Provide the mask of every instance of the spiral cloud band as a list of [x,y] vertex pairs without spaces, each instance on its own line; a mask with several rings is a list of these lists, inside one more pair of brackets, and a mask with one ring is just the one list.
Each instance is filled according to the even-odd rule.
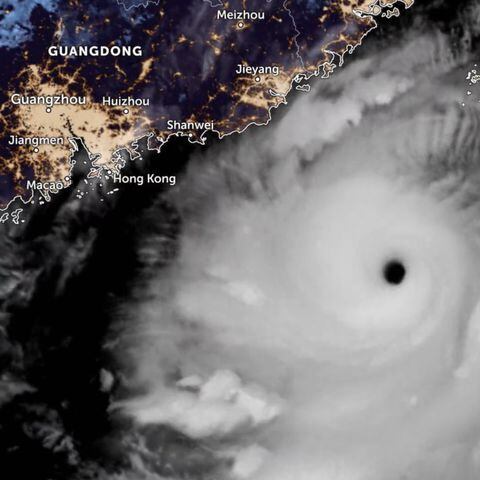
[[139,333],[129,338],[135,371],[130,381],[148,393],[118,404],[141,425],[166,425],[196,440],[230,462],[220,477],[259,480],[300,480],[473,479],[480,475],[480,365],[479,350],[480,249],[480,167],[477,156],[480,110],[476,105],[461,106],[464,83],[451,72],[459,70],[465,58],[451,54],[438,34],[357,61],[335,73],[335,81],[319,82],[315,92],[295,100],[283,117],[274,120],[267,131],[251,131],[193,163],[179,192],[171,198],[184,219],[181,250],[174,264],[158,274],[141,304]]

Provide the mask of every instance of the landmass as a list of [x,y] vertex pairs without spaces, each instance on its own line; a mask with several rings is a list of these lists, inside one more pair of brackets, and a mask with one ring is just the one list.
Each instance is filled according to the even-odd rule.
[[[376,16],[398,16],[398,4],[409,9],[415,0],[271,0],[184,0],[180,2],[161,0],[118,0],[118,4],[95,0],[80,4],[77,0],[25,2],[0,9],[0,48],[3,64],[0,74],[0,221],[18,221],[20,211],[8,209],[16,198],[27,204],[37,191],[47,202],[52,195],[70,186],[77,151],[87,150],[90,163],[87,178],[91,180],[120,174],[125,163],[139,158],[138,140],[147,137],[149,150],[157,150],[173,135],[186,135],[189,141],[204,142],[206,132],[213,131],[220,137],[241,132],[251,125],[264,125],[269,122],[272,109],[287,102],[287,96],[294,86],[308,93],[309,85],[301,84],[313,76],[327,77],[376,25]],[[17,27],[9,37],[6,32],[14,23]]]

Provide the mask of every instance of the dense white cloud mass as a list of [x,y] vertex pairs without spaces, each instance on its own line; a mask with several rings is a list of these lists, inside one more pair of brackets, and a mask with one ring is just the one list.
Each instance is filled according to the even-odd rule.
[[129,357],[136,367],[129,384],[144,387],[146,394],[120,404],[140,424],[165,424],[209,446],[219,457],[233,460],[223,477],[259,480],[429,480],[476,479],[480,474],[480,309],[480,222],[478,140],[480,115],[476,104],[463,105],[465,59],[451,54],[442,35],[428,35],[355,62],[337,71],[331,80],[317,82],[315,90],[293,101],[282,118],[265,128],[252,131],[193,161],[184,183],[173,198],[184,219],[180,254],[174,264],[150,281],[144,302],[131,308],[138,321],[137,332],[131,335]]

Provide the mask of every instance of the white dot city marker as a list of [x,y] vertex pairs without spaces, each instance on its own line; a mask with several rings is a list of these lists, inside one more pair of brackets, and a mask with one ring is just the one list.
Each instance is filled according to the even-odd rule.
[[129,114],[129,109],[124,109],[123,112],[125,115],[128,114]]
[[255,79],[256,82],[260,82],[261,80],[262,79],[258,76],[256,76]]
[[39,153],[39,148],[37,147],[36,146],[33,150],[34,153]]
[[237,26],[239,29],[243,29],[245,25],[244,22],[240,21],[241,22],[238,22]]
[[51,107],[47,107],[46,110],[47,113],[51,113],[52,112],[52,108]]

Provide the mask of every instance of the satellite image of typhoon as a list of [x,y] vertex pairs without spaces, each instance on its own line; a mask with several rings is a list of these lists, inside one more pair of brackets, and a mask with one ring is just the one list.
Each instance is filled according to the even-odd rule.
[[412,7],[413,0],[387,2],[383,0],[240,0],[224,1],[187,0],[177,1],[93,0],[88,2],[47,0],[0,0],[0,54],[2,61],[0,76],[0,212],[0,221],[17,221],[25,203],[49,201],[52,195],[72,186],[72,171],[80,154],[88,155],[86,178],[90,182],[110,179],[119,174],[126,162],[140,158],[142,154],[138,141],[145,141],[145,150],[158,151],[172,134],[187,136],[191,142],[203,142],[206,132],[213,131],[220,137],[242,131],[252,124],[263,125],[269,122],[271,109],[285,103],[289,92],[311,76],[327,77],[376,25],[376,18],[399,16],[402,8]]
[[361,1],[357,0],[35,0],[0,1],[0,480],[480,480],[480,0]]

